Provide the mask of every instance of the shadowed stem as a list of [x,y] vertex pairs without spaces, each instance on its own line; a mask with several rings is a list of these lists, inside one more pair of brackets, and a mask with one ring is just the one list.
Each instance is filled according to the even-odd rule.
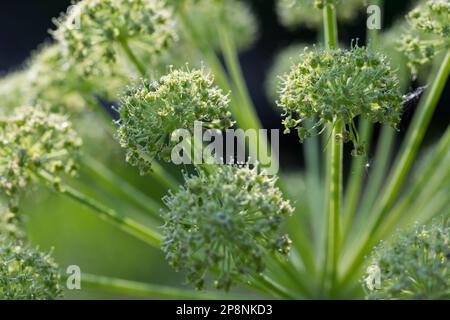
[[413,162],[435,109],[439,101],[441,95],[445,87],[450,70],[450,49],[446,55],[437,73],[432,75],[434,79],[432,86],[420,104],[410,127],[407,132],[406,139],[403,143],[398,157],[395,161],[396,165],[393,169],[378,206],[372,214],[376,221],[367,229],[360,248],[357,252],[353,261],[344,276],[342,282],[344,284],[353,276],[363,261],[366,254],[371,250],[373,243],[373,234],[376,234],[381,226],[400,192],[407,174]]
[[[114,210],[107,207],[77,190],[69,186],[58,184],[58,191],[62,194],[72,199],[93,210],[99,217],[131,235],[157,248],[160,248],[161,235],[155,231],[129,218],[121,216]],[[34,173],[41,180],[51,185],[55,185],[55,178],[50,174],[41,170]]]

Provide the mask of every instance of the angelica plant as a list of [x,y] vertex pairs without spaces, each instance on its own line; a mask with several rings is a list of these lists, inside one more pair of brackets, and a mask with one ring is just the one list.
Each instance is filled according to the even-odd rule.
[[[14,266],[2,269],[1,280],[11,288],[2,298],[57,298],[60,292],[56,284],[56,270],[50,260],[27,244],[21,223],[21,212],[17,213],[20,195],[36,183],[41,183],[86,207],[100,218],[148,245],[163,250],[168,265],[186,276],[187,288],[151,284],[82,273],[83,285],[153,298],[251,298],[251,294],[235,295],[234,286],[244,287],[262,297],[286,299],[322,298],[360,298],[365,295],[359,281],[364,276],[364,290],[370,299],[447,298],[448,227],[420,227],[413,233],[397,239],[395,229],[406,229],[414,220],[423,225],[438,214],[448,215],[450,129],[446,130],[421,166],[414,166],[418,151],[450,72],[450,55],[448,51],[448,1],[430,0],[407,16],[411,27],[401,47],[409,57],[412,68],[430,61],[441,64],[430,78],[411,125],[392,165],[393,145],[406,102],[412,94],[406,94],[406,76],[401,82],[390,53],[378,41],[377,31],[370,31],[368,45],[338,49],[339,35],[336,20],[351,18],[364,1],[293,1],[287,13],[295,15],[297,6],[306,14],[304,22],[321,28],[323,43],[307,50],[296,48],[291,53],[290,70],[283,67],[277,104],[282,113],[285,132],[295,131],[304,145],[306,169],[294,179],[286,172],[270,176],[256,165],[194,164],[195,168],[183,167],[181,179],[175,178],[165,167],[174,172],[180,168],[157,161],[168,161],[177,142],[170,139],[177,129],[184,129],[191,134],[197,122],[202,129],[260,129],[261,125],[243,75],[238,55],[256,39],[257,24],[248,6],[240,1],[166,0],[84,0],[77,3],[57,21],[57,29],[52,32],[56,42],[37,53],[23,69],[0,82],[0,189],[9,202],[9,209],[0,215],[0,232],[14,239],[2,242],[0,253],[18,261]],[[114,99],[118,91],[116,137],[125,154],[124,159],[146,176],[145,180],[161,189],[151,193],[121,177],[103,161],[88,148],[79,158],[80,140],[68,117],[90,109],[103,112],[98,98]],[[87,195],[71,177],[79,165],[87,169],[89,183],[99,179],[107,186],[99,192],[116,200],[117,206],[106,205],[100,197]],[[15,275],[24,263],[23,251],[34,260],[25,266],[24,279],[37,285],[24,292]],[[383,125],[377,149],[371,144],[374,123]],[[353,142],[353,157],[346,157],[344,142]],[[366,156],[375,151],[375,168],[367,167]],[[114,122],[103,115],[104,126],[111,129]],[[351,161],[348,180],[344,176],[346,163]],[[257,147],[267,147],[268,141],[259,138]],[[5,97],[4,92],[11,92],[24,97]],[[378,276],[381,280],[380,290],[374,283]],[[204,292],[213,286],[218,291]],[[185,61],[197,68],[186,67]],[[48,287],[40,285],[44,278]],[[37,107],[18,107],[23,104]]]
[[150,50],[155,56],[166,49],[174,39],[173,22],[170,9],[166,7],[164,2],[154,0],[150,1],[144,0],[133,1],[129,0],[84,0],[76,4],[63,16],[56,21],[57,28],[53,34],[63,48],[66,58],[77,64],[78,68],[82,68],[85,74],[108,74],[108,68],[99,68],[99,65],[112,64],[118,60],[118,48],[134,62],[140,73],[145,73],[145,67],[137,62],[136,58],[130,47],[130,43],[145,46],[146,50]]
[[0,142],[1,148],[0,153],[1,157],[0,164],[0,191],[9,198],[9,207],[12,212],[17,211],[20,193],[25,189],[35,173],[42,170],[56,176],[65,173],[72,176],[76,174],[77,164],[75,159],[77,151],[82,142],[71,128],[71,124],[65,116],[48,112],[38,107],[24,107],[15,109],[13,115],[0,119]]
[[214,286],[218,289],[224,289],[228,291],[234,282],[245,282],[266,270],[264,260],[269,252],[285,255],[289,253],[290,241],[288,237],[280,232],[284,219],[294,211],[289,202],[285,201],[281,192],[276,186],[276,178],[260,175],[257,167],[224,165],[219,167],[211,175],[199,170],[197,175],[186,176],[184,185],[178,192],[170,194],[163,199],[167,207],[162,214],[165,221],[163,236],[163,249],[170,264],[177,270],[185,270],[187,281],[194,284],[198,289],[204,288],[205,278],[212,271],[215,275]]
[[59,282],[60,277],[59,270],[53,259],[49,254],[40,252],[30,246],[24,245],[22,241],[13,238],[1,236],[0,239],[0,300],[48,300],[55,299],[61,296],[62,292]]
[[[352,141],[355,147],[353,151],[355,155],[361,153],[363,149],[353,120],[360,115],[374,122],[391,123],[394,127],[399,124],[402,105],[402,97],[399,90],[398,80],[388,62],[386,57],[372,52],[364,48],[356,46],[350,50],[343,50],[325,51],[317,50],[305,53],[300,59],[302,63],[291,68],[291,72],[282,77],[278,104],[284,113],[284,123],[287,133],[294,129],[302,140],[314,134],[315,130],[322,132],[326,125],[340,126],[339,134],[332,139],[340,139]],[[312,128],[306,128],[301,124],[312,118],[318,119]]]
[[366,294],[369,299],[450,299],[449,255],[450,251],[450,231],[448,218],[442,218],[440,222],[436,221],[430,225],[416,227],[408,233],[399,235],[390,243],[382,243],[376,247],[370,258],[370,265],[367,269],[367,273],[362,283],[366,290]]
[[450,3],[446,0],[428,0],[421,4],[410,12],[406,18],[410,27],[409,32],[403,36],[401,43],[402,49],[406,54],[408,58],[408,64],[412,70],[413,75],[417,77],[417,67],[430,61],[440,52],[444,52],[450,48],[450,29],[449,25],[450,13]]
[[192,132],[196,121],[201,122],[204,127],[224,129],[231,127],[233,123],[229,109],[229,97],[221,89],[214,85],[214,77],[204,69],[196,70],[191,70],[171,70],[169,74],[163,76],[157,81],[151,81],[143,80],[140,84],[131,87],[122,96],[119,111],[120,117],[117,136],[121,145],[126,151],[126,158],[129,163],[138,167],[143,174],[150,170],[154,158],[170,161],[171,151],[178,142],[171,139],[171,134],[178,129],[186,129]]

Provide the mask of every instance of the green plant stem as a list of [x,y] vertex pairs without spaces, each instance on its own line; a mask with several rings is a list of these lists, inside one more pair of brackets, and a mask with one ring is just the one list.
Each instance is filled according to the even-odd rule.
[[132,296],[155,299],[166,299],[199,300],[244,300],[250,298],[246,295],[242,295],[230,293],[210,292],[197,291],[182,289],[174,287],[151,284],[96,275],[83,273],[81,279],[82,288],[86,287],[99,290],[104,290],[110,292],[115,292]]
[[98,161],[87,155],[83,157],[82,162],[86,165],[85,167],[89,170],[91,175],[101,179],[109,184],[116,191],[128,198],[132,202],[151,214],[154,218],[161,219],[160,214],[161,204],[151,198],[132,185]]
[[403,183],[416,155],[432,116],[445,86],[450,70],[450,49],[446,55],[436,75],[433,75],[434,80],[432,85],[425,97],[421,102],[417,110],[410,128],[409,128],[404,142],[400,151],[399,158],[395,161],[396,165],[393,170],[389,180],[381,198],[380,204],[372,215],[375,217],[375,223],[370,226],[362,242],[361,248],[358,250],[352,263],[345,273],[342,283],[344,284],[354,275],[364,259],[364,256],[371,250],[373,243],[372,235],[377,232],[401,190]]
[[130,61],[135,67],[136,69],[142,77],[146,77],[146,69],[133,52],[129,46],[127,39],[119,39],[119,44]]
[[336,49],[338,44],[338,31],[336,13],[336,9],[334,5],[328,3],[323,9],[324,34],[325,46],[328,49]]
[[[335,229],[330,220],[331,215],[330,206],[325,206],[324,211],[324,245],[324,258],[321,279],[321,291],[325,290],[327,275],[329,269],[329,265],[335,263],[332,261],[334,245],[331,242],[334,235],[330,235],[330,229]],[[330,4],[323,7],[323,22],[324,44],[327,49],[330,50],[336,49],[338,42],[338,30],[337,25],[336,10],[334,5]],[[332,148],[326,148],[325,170],[325,185],[324,200],[326,204],[331,202],[332,166]],[[326,137],[323,138],[323,143],[325,147],[327,146],[328,137],[333,134],[334,129],[330,124],[326,131]],[[334,270],[330,272],[334,275]]]
[[333,283],[335,284],[337,280],[340,239],[340,233],[342,197],[342,174],[343,152],[343,132],[344,126],[342,120],[337,120],[332,133],[331,142],[331,175],[329,211],[329,240],[331,241],[329,245],[329,259],[331,262],[331,278]]
[[[133,220],[120,215],[114,210],[107,207],[86,195],[69,186],[58,184],[58,191],[62,194],[70,198],[91,209],[102,219],[108,222],[131,235],[157,248],[160,248],[161,239],[161,235],[157,232],[148,228]],[[48,173],[41,170],[36,172],[34,174],[44,182],[54,186],[55,181],[54,177]]]

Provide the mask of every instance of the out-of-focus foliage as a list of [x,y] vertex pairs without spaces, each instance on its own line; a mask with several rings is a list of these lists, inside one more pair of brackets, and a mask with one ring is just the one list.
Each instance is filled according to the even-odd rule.
[[35,173],[41,170],[58,175],[64,174],[75,175],[77,168],[77,164],[75,159],[77,152],[81,145],[81,141],[73,129],[71,124],[66,116],[48,112],[40,107],[22,107],[16,109],[11,116],[0,118],[0,191],[9,198],[9,208],[13,213],[18,210],[19,195],[24,190]]
[[275,58],[271,68],[268,73],[265,84],[267,93],[270,99],[274,101],[278,98],[279,88],[279,76],[285,74],[290,71],[293,65],[298,65],[301,61],[302,54],[307,46],[308,45],[300,43],[302,44],[295,44],[283,49],[279,52]]
[[402,37],[401,48],[406,54],[409,60],[408,64],[412,71],[415,77],[418,71],[419,66],[431,61],[437,54],[450,48],[450,2],[447,0],[428,0],[421,3],[407,15],[407,21],[409,25],[407,33]]
[[370,258],[370,263],[363,283],[368,299],[450,299],[450,263],[449,259],[450,251],[450,228],[448,218],[442,218],[441,222],[436,221],[428,226],[416,226],[414,230],[406,234],[400,234],[390,243],[382,243],[375,248]]
[[[312,28],[318,28],[322,21],[322,13],[318,7],[323,6],[322,1],[308,0],[277,0],[277,11],[282,24],[289,28],[295,28],[302,25]],[[366,4],[367,0],[343,0],[341,1],[337,0],[337,12],[338,20],[345,22],[349,22],[353,20]]]
[[163,1],[153,0],[83,0],[72,6],[65,15],[56,21],[57,29],[52,33],[62,47],[64,58],[71,63],[76,64],[78,69],[83,71],[87,75],[110,75],[109,67],[115,64],[119,57],[118,52],[129,50],[129,45],[135,45],[138,49],[141,45],[147,51],[152,53],[152,58],[155,59],[168,48],[175,38],[174,27],[174,19],[171,11]]
[[184,0],[185,11],[186,17],[191,23],[202,40],[218,50],[220,47],[220,31],[219,29],[221,25],[227,28],[227,30],[232,36],[239,50],[243,50],[249,48],[254,42],[258,34],[258,23],[249,6],[245,2],[238,0]]
[[50,254],[41,252],[25,244],[20,240],[15,239],[9,236],[0,235],[0,300],[43,300],[56,299],[62,295],[62,291],[59,284],[60,274],[57,266]]

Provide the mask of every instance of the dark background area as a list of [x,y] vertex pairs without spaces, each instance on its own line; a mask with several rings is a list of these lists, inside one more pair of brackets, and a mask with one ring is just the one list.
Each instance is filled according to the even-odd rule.
[[[302,28],[293,31],[283,28],[278,21],[275,10],[275,0],[247,0],[252,6],[260,22],[260,38],[254,47],[241,55],[241,60],[250,91],[264,125],[267,128],[281,128],[280,120],[272,107],[273,103],[266,97],[264,84],[266,73],[270,67],[277,52],[284,47],[300,41],[316,42],[316,32]],[[53,27],[52,18],[58,16],[60,12],[65,11],[71,0],[3,0],[0,5],[0,75],[18,67],[40,43],[51,39],[47,31]],[[435,114],[427,140],[430,141],[443,131],[450,121],[450,111],[448,107],[450,100],[448,84],[445,93]],[[359,18],[350,25],[340,26],[339,35],[341,43],[350,43],[351,39],[360,38],[359,43],[364,43],[366,28],[366,14],[362,11]],[[402,16],[408,9],[413,1],[405,0],[401,1],[385,1],[384,28],[389,27],[394,20]],[[282,136],[281,147],[281,160],[284,165],[291,165],[298,164],[298,148],[291,147],[298,142],[297,136]],[[413,114],[414,107],[406,109],[401,128],[400,136],[404,133]]]

